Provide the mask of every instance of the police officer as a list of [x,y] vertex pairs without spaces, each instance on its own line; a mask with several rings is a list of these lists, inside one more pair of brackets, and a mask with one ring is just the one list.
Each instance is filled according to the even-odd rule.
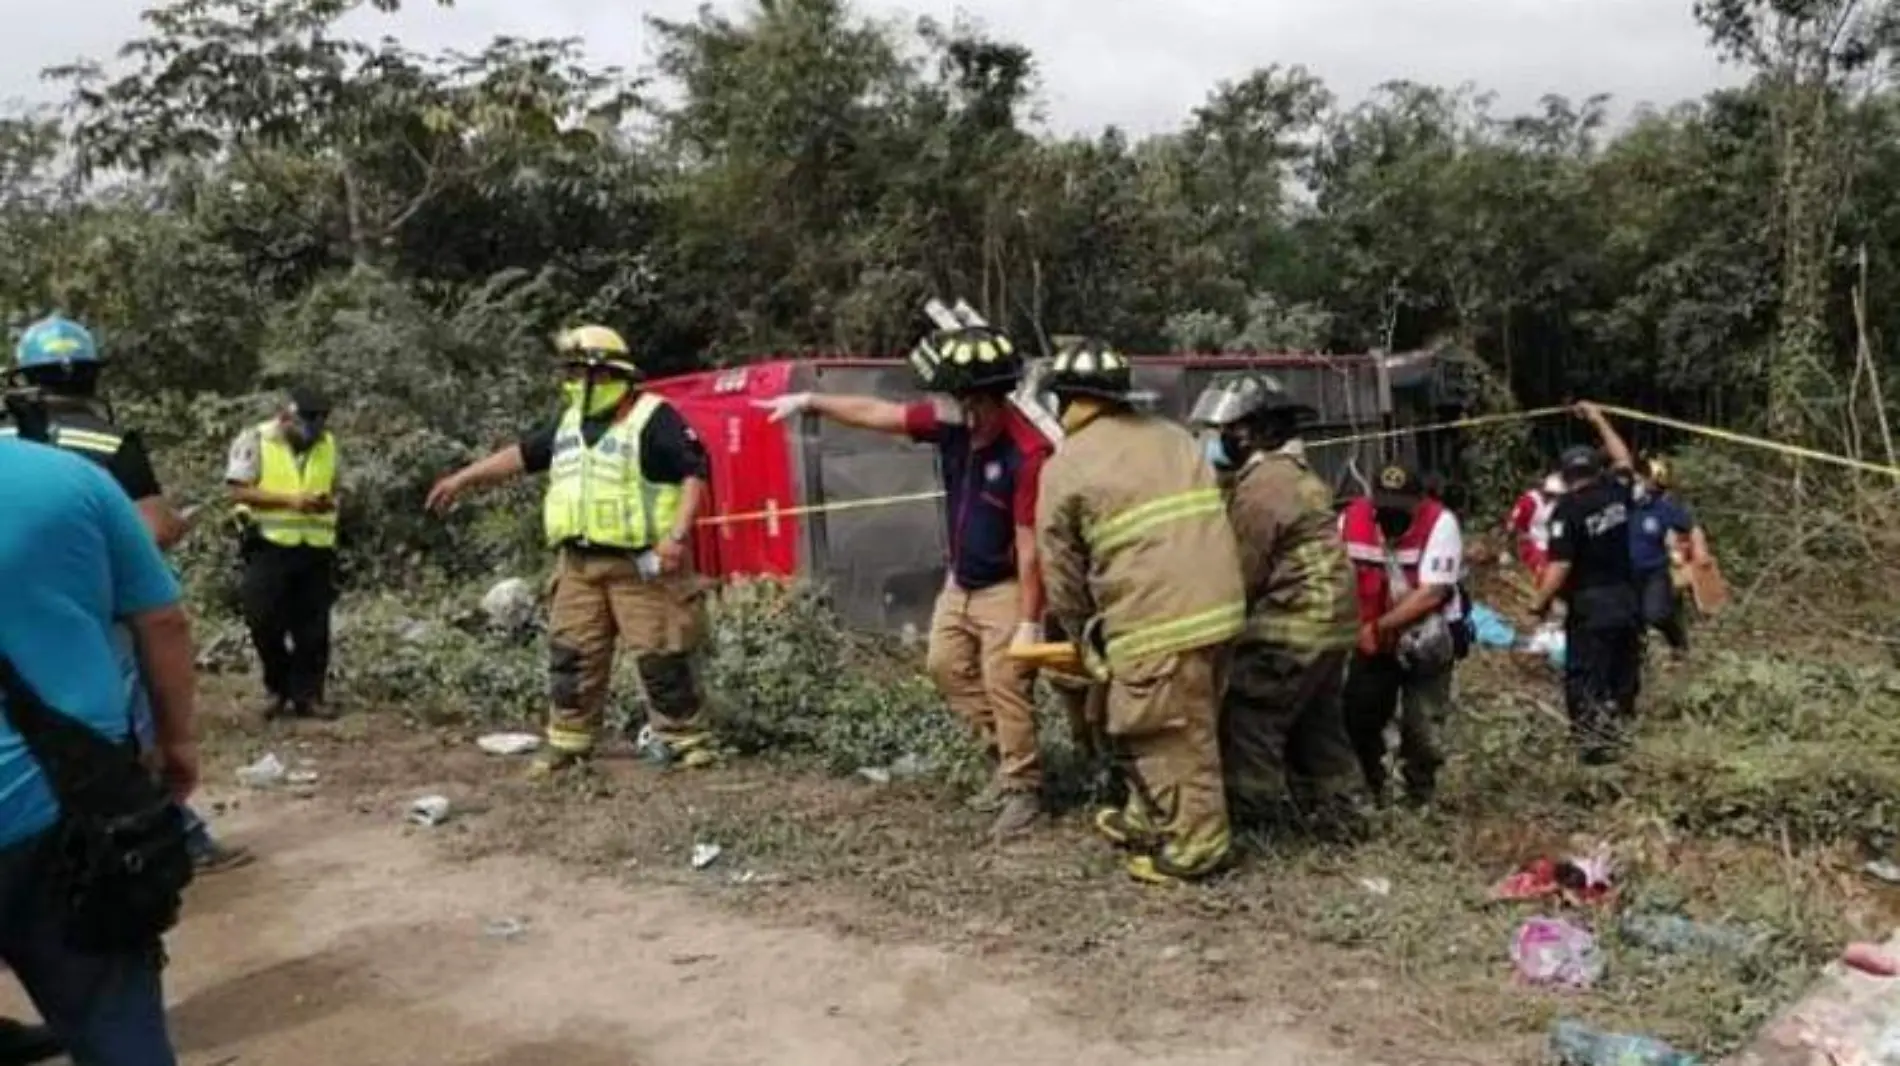
[[1339,539],[1331,491],[1313,472],[1306,459],[1300,429],[1316,412],[1291,398],[1273,377],[1249,371],[1212,382],[1198,398],[1188,420],[1204,432],[1207,456],[1227,484],[1228,515],[1238,539],[1248,598],[1248,623],[1233,649],[1220,716],[1221,757],[1232,818],[1259,819],[1283,811],[1289,799],[1299,817],[1325,836],[1350,832],[1356,760],[1345,730],[1341,700],[1346,668],[1358,632],[1353,573]]
[[[139,432],[119,427],[98,391],[106,362],[93,335],[81,324],[56,314],[29,325],[18,341],[13,379],[32,389],[34,414],[43,420],[46,441],[104,467],[135,505],[161,551],[175,546],[188,531],[188,524],[166,499]],[[188,806],[183,808],[191,853],[199,872],[214,873],[244,865],[253,858],[247,850],[217,843],[203,819]],[[0,436],[17,435],[22,428],[9,420],[0,421]],[[141,712],[148,711],[142,679],[133,688]],[[127,663],[136,661],[129,635],[122,635]],[[141,736],[149,745],[153,737]]]
[[1607,473],[1596,448],[1576,446],[1563,453],[1559,466],[1568,489],[1551,518],[1551,558],[1539,581],[1533,609],[1541,618],[1560,596],[1566,603],[1565,700],[1582,758],[1593,765],[1614,760],[1632,715],[1641,680],[1642,616],[1630,553],[1631,522],[1635,513],[1631,452],[1597,406],[1580,402],[1574,411],[1596,431],[1609,464]]
[[273,418],[242,432],[231,445],[225,478],[244,531],[242,597],[245,619],[260,660],[267,697],[264,716],[329,717],[324,697],[329,661],[338,513],[338,448],[327,426],[329,403],[309,388],[294,388]]
[[550,618],[549,657],[551,706],[546,748],[533,765],[534,776],[547,776],[571,766],[592,753],[609,690],[616,644],[635,654],[650,713],[640,755],[653,765],[705,766],[717,761],[711,732],[706,728],[695,658],[707,632],[702,585],[690,562],[689,541],[706,495],[709,465],[702,443],[678,411],[655,394],[638,387],[644,375],[619,332],[591,324],[561,333],[555,344],[563,378],[561,411],[511,445],[442,479],[430,490],[427,506],[443,511],[465,490],[530,473],[551,473],[542,511],[546,540],[559,552]]

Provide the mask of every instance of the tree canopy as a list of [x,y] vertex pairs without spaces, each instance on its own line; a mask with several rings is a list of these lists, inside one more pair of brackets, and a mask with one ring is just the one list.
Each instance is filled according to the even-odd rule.
[[356,41],[338,28],[361,0],[169,0],[146,12],[147,32],[110,64],[61,68],[70,107],[0,120],[0,311],[12,328],[56,308],[93,324],[122,368],[114,380],[139,392],[242,393],[294,372],[388,388],[360,354],[412,337],[416,375],[476,392],[518,379],[558,325],[597,319],[621,328],[660,372],[796,352],[892,353],[912,342],[924,296],[964,295],[1035,347],[1056,334],[1097,332],[1136,352],[1185,347],[1346,351],[1452,345],[1475,356],[1527,406],[1586,392],[1679,413],[1766,422],[1788,437],[1825,435],[1841,416],[1840,383],[1892,365],[1893,302],[1866,300],[1870,363],[1856,345],[1851,293],[1863,267],[1876,292],[1900,274],[1899,100],[1887,86],[1897,7],[1872,0],[1706,0],[1695,7],[1714,47],[1756,73],[1749,85],[1610,123],[1607,99],[1550,97],[1528,114],[1502,114],[1482,90],[1391,82],[1361,101],[1340,101],[1306,68],[1274,65],[1216,85],[1173,131],[1135,140],[1112,126],[1093,136],[1052,136],[1036,125],[1036,56],[972,23],[880,23],[839,0],[756,0],[740,12],[649,23],[659,44],[651,69],[634,74],[589,63],[580,41],[500,38],[475,53],[419,53],[396,40]]

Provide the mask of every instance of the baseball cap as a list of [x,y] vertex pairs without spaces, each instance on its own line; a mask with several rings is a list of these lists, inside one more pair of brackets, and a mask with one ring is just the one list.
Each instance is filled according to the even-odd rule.
[[1372,499],[1375,507],[1412,507],[1423,497],[1424,491],[1422,483],[1417,473],[1409,467],[1399,464],[1389,464],[1380,471],[1376,480]]
[[1573,483],[1596,475],[1601,472],[1601,460],[1596,449],[1586,445],[1578,445],[1567,448],[1561,455],[1559,466],[1566,481]]
[[290,389],[288,395],[290,405],[298,416],[307,419],[321,419],[329,414],[330,408],[328,399],[315,389],[305,386],[298,386]]

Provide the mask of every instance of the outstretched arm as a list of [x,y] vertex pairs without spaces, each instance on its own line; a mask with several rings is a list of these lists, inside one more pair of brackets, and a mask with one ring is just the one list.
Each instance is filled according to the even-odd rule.
[[433,486],[427,498],[426,505],[432,511],[441,512],[451,506],[457,497],[468,489],[500,483],[520,474],[527,468],[520,444],[511,444],[443,478]]
[[1613,469],[1630,470],[1634,463],[1633,454],[1626,443],[1597,405],[1586,400],[1575,405],[1577,415],[1590,423],[1597,434]]

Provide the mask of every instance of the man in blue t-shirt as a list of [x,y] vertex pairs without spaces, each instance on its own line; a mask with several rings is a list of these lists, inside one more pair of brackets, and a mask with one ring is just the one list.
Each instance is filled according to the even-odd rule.
[[[125,740],[132,732],[132,712],[114,633],[121,624],[131,632],[152,705],[158,763],[167,785],[181,802],[197,784],[198,767],[193,725],[195,686],[189,629],[178,588],[137,510],[106,473],[82,459],[39,444],[0,441],[0,584],[8,601],[0,616],[0,653],[50,708],[83,722],[108,739]],[[156,953],[109,956],[77,954],[69,948],[39,884],[44,839],[58,819],[58,804],[43,772],[11,724],[0,720],[0,958],[11,968],[75,1061],[102,1066],[173,1066]]]
[[1629,539],[1632,568],[1639,593],[1644,625],[1661,633],[1678,658],[1688,651],[1688,638],[1681,600],[1674,581],[1669,537],[1673,534],[1679,539],[1683,564],[1692,566],[1706,555],[1706,542],[1690,511],[1668,491],[1668,469],[1663,459],[1647,458],[1639,464],[1636,503]]

